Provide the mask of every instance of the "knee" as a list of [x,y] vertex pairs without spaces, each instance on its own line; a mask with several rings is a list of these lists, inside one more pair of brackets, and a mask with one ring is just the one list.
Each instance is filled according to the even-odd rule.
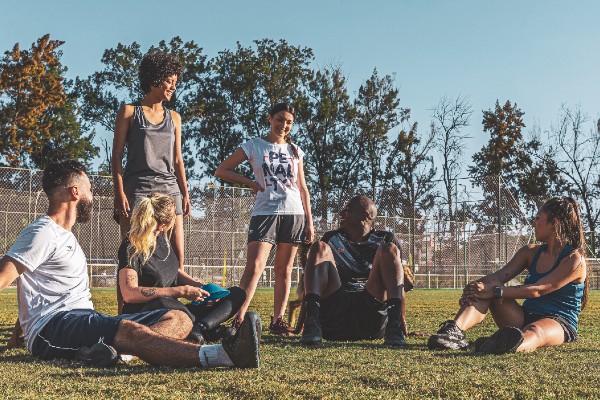
[[395,244],[390,242],[388,242],[381,244],[376,251],[382,255],[387,255],[391,256],[395,258],[400,258],[400,250]]
[[536,337],[534,338],[538,341],[540,341],[544,338],[545,334],[544,330],[539,326],[535,324],[531,324],[533,325],[528,325],[523,331],[524,335]]
[[229,297],[231,298],[233,303],[239,308],[243,304],[246,299],[246,291],[238,286],[233,286],[235,287],[231,287],[228,289],[230,292]]
[[189,316],[185,312],[178,310],[169,310],[161,319],[161,321],[168,322],[173,325],[179,327],[183,331],[187,331],[185,330],[191,331],[193,325],[192,321]]
[[502,286],[503,284],[500,280],[494,277],[490,276],[486,276],[481,279],[481,281],[482,283],[493,286]]
[[305,266],[314,265],[320,261],[325,260],[333,260],[333,254],[330,247],[326,242],[322,241],[315,241],[311,246],[309,252],[309,260],[313,262],[307,262]]

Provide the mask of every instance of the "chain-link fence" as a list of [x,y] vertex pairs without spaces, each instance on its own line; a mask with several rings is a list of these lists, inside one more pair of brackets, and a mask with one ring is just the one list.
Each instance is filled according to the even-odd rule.
[[[402,244],[403,261],[414,270],[417,287],[438,288],[460,288],[470,280],[492,272],[507,262],[517,249],[532,240],[532,229],[522,209],[499,178],[487,178],[476,186],[468,179],[455,181],[449,208],[447,198],[437,195],[428,207],[417,207],[418,202],[411,202],[407,192],[394,187],[381,189],[368,194],[376,200],[379,212],[375,228],[394,232]],[[205,281],[229,285],[238,283],[245,265],[247,231],[255,195],[250,190],[232,187],[218,187],[210,185],[191,185],[192,216],[184,220],[185,242],[185,267],[188,273]],[[117,253],[120,241],[118,224],[113,221],[113,193],[111,177],[90,175],[94,197],[93,217],[89,224],[75,224],[73,230],[88,258],[91,286],[114,286],[116,282]],[[0,230],[2,255],[8,250],[21,230],[32,221],[46,213],[48,204],[47,199],[41,188],[41,171],[6,168],[0,168]],[[355,193],[340,191],[329,194],[327,210],[315,212],[315,225],[318,237],[328,230],[338,228],[338,212]],[[268,260],[266,269],[258,283],[262,286],[274,286],[273,251]],[[597,276],[598,264],[595,259],[590,259],[590,288],[599,288],[600,282]],[[296,262],[293,275],[293,283],[299,279],[300,266]],[[445,193],[440,187],[435,193]]]

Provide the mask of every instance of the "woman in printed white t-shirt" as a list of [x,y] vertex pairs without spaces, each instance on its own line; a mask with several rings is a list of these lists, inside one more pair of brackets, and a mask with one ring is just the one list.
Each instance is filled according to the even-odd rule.
[[[274,312],[269,329],[273,334],[288,335],[293,331],[283,318],[290,291],[292,268],[298,245],[303,242],[308,243],[312,242],[315,236],[311,213],[310,199],[304,176],[303,163],[303,151],[291,141],[290,131],[295,118],[295,109],[287,103],[278,103],[269,110],[268,118],[271,129],[266,137],[252,139],[242,145],[217,168],[215,176],[229,182],[247,185],[257,193],[248,233],[247,263],[239,285],[247,292],[246,300],[240,309],[234,323],[234,327],[241,323],[254,294],[259,278],[264,270],[272,245],[277,245],[274,265],[275,279],[274,302]],[[255,182],[234,172],[237,166],[246,160],[249,161],[254,172]]]

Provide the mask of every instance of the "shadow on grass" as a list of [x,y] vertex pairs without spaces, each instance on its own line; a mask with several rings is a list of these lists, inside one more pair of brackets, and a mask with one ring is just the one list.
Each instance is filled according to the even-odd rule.
[[267,345],[271,347],[278,347],[282,348],[289,347],[296,347],[310,350],[313,349],[336,348],[345,349],[378,349],[385,348],[397,350],[417,350],[421,351],[427,349],[426,343],[411,343],[406,346],[392,346],[383,344],[383,339],[364,340],[352,341],[336,341],[324,340],[322,343],[309,345],[300,343],[300,335],[284,337],[273,335],[262,335],[261,345]]
[[184,371],[188,372],[195,371],[205,371],[201,367],[193,368],[182,368],[158,367],[147,364],[142,361],[137,361],[132,364],[117,364],[116,366],[107,368],[95,368],[70,360],[65,359],[43,360],[38,359],[27,353],[22,351],[17,354],[0,353],[0,364],[5,363],[21,364],[25,363],[29,364],[30,368],[39,368],[43,369],[54,368],[60,369],[55,372],[48,371],[47,376],[55,378],[77,378],[82,376],[82,370],[84,370],[86,376],[98,377],[123,376],[146,374],[154,374],[177,373]]

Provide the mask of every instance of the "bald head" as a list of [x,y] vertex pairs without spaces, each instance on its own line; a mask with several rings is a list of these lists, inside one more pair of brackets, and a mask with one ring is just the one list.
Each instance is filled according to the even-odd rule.
[[371,221],[375,220],[377,216],[377,209],[374,202],[366,196],[362,195],[358,195],[349,200],[347,206],[349,214],[350,213],[361,219],[367,219]]

